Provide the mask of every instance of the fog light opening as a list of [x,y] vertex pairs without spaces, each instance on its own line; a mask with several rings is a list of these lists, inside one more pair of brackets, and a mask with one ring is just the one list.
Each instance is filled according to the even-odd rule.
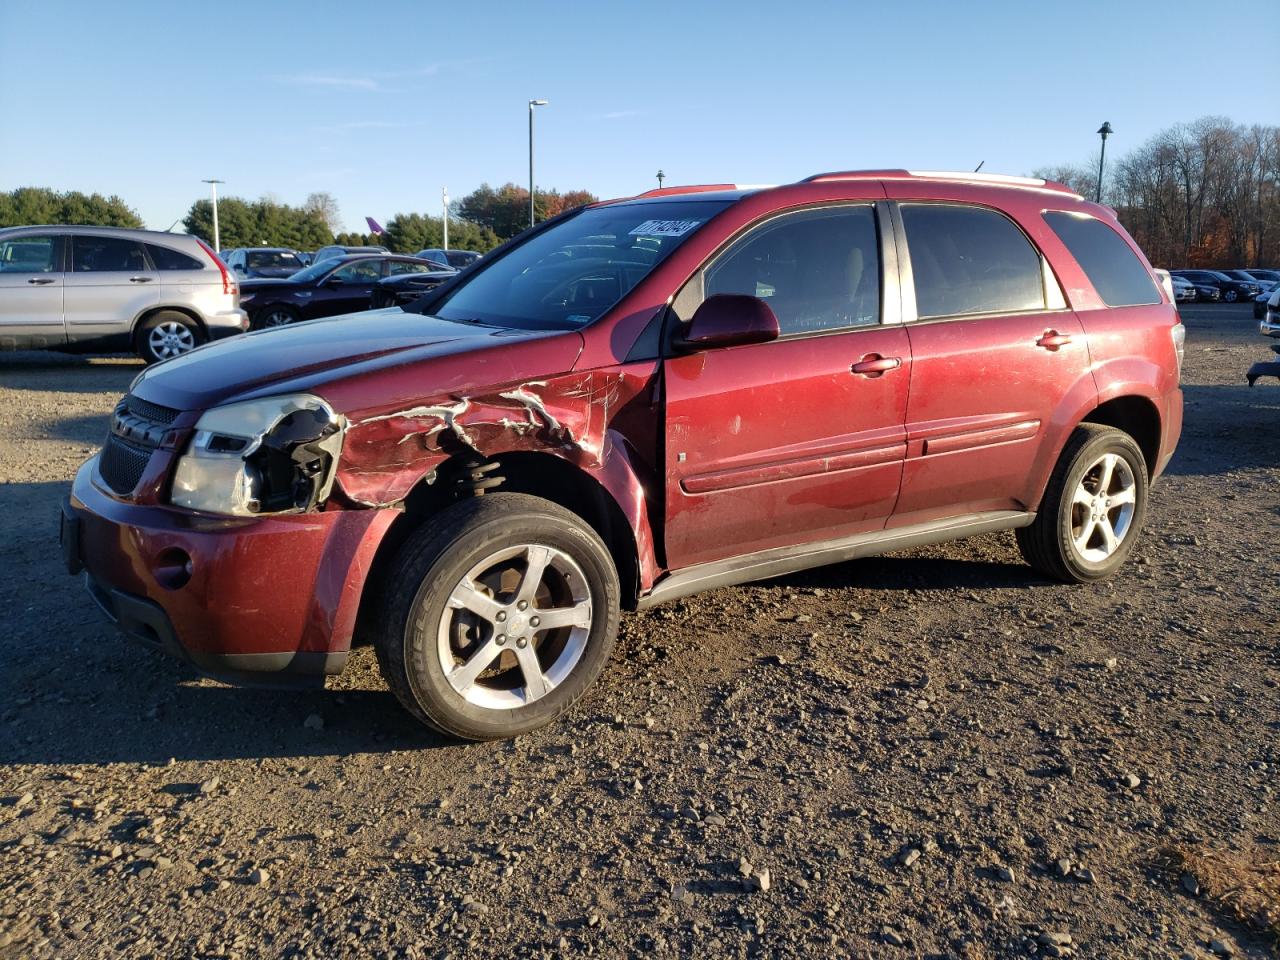
[[157,557],[153,568],[156,581],[163,587],[170,590],[180,589],[190,581],[193,573],[193,562],[189,555],[181,548],[171,547],[162,551]]

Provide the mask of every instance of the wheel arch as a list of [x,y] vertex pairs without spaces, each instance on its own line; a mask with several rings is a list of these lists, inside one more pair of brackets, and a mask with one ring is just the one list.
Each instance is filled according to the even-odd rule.
[[1162,422],[1159,408],[1151,398],[1141,394],[1128,393],[1105,400],[1088,413],[1081,422],[1108,426],[1118,429],[1132,437],[1142,451],[1147,466],[1148,480],[1154,479],[1160,454],[1162,431]]
[[605,465],[598,470],[587,470],[549,451],[514,450],[482,457],[459,453],[439,463],[413,486],[400,505],[400,513],[385,531],[373,557],[359,604],[354,642],[362,642],[378,602],[378,584],[384,581],[386,570],[409,535],[445,507],[462,498],[500,491],[523,493],[545,499],[572,512],[600,536],[610,554],[618,574],[623,608],[634,610],[641,592],[651,586],[656,571],[642,485],[631,471],[629,459],[623,454],[605,458]]
[[149,306],[138,314],[135,318],[130,328],[130,342],[136,344],[138,334],[142,326],[150,319],[160,313],[168,311],[179,313],[184,315],[191,319],[205,336],[208,337],[208,329],[202,316],[196,311],[188,306],[177,304],[161,304]]

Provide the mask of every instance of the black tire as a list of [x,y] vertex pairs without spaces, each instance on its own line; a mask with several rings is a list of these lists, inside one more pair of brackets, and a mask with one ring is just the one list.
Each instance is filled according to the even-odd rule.
[[[1110,576],[1124,563],[1139,538],[1147,507],[1148,473],[1144,455],[1131,436],[1115,428],[1087,423],[1079,426],[1070,436],[1050,479],[1034,523],[1016,531],[1017,542],[1023,556],[1030,565],[1045,576],[1068,583],[1083,583],[1097,581]],[[1074,530],[1089,522],[1089,512],[1073,500],[1075,494],[1100,459],[1107,454],[1115,454],[1127,464],[1133,491],[1133,511],[1115,548],[1105,559],[1090,560],[1076,547]]]
[[[467,740],[488,740],[515,737],[551,723],[572,707],[585,693],[604,668],[612,651],[619,623],[620,587],[612,558],[598,535],[574,514],[546,500],[522,494],[500,492],[455,503],[411,534],[398,552],[384,585],[374,628],[374,643],[383,677],[403,706],[420,721],[446,734]],[[570,558],[585,579],[590,603],[590,625],[585,631],[585,647],[568,673],[544,696],[513,708],[476,705],[453,688],[443,665],[441,630],[451,638],[459,617],[467,614],[449,610],[447,600],[477,566],[504,549],[524,544],[548,547]],[[535,633],[537,650],[549,656],[572,628]],[[502,664],[515,649],[505,649],[493,663]],[[451,627],[444,627],[447,610]],[[484,646],[477,636],[474,647]],[[479,629],[495,629],[491,623]]]
[[259,310],[254,314],[253,323],[254,329],[268,329],[290,325],[297,322],[300,318],[298,311],[292,307],[280,304],[273,304]]
[[171,310],[161,310],[144,320],[137,328],[134,340],[135,351],[146,363],[151,364],[182,355],[205,342],[206,338],[202,327],[189,316],[179,311]]

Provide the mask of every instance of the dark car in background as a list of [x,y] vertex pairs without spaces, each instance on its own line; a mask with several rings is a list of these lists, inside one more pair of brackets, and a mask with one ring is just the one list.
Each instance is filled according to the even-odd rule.
[[482,255],[474,251],[458,250],[446,250],[439,248],[427,248],[415,253],[416,257],[447,265],[456,269],[463,269],[480,259]]
[[460,271],[451,268],[424,272],[401,272],[382,279],[374,286],[370,300],[370,306],[375,309],[405,305],[413,302],[440,285],[456,276]]
[[262,247],[260,248],[240,248],[229,252],[229,258],[224,258],[224,262],[241,278],[271,278],[276,279],[288,277],[302,269],[305,265],[296,251],[288,248]]
[[[1194,283],[1199,291],[1203,287],[1214,287],[1218,290],[1220,299],[1225,302],[1233,303],[1241,300],[1254,298],[1261,291],[1258,283],[1253,280],[1236,279],[1223,272],[1214,270],[1183,269],[1171,271],[1172,275],[1182,277]],[[1202,295],[1200,299],[1211,299]]]
[[252,328],[278,327],[296,322],[368,309],[373,288],[385,277],[436,271],[439,267],[432,262],[404,256],[363,253],[321,260],[284,279],[245,280],[241,284],[241,307],[249,313]]
[[387,254],[391,252],[384,246],[377,245],[365,246],[352,246],[330,245],[322,247],[316,251],[311,260],[311,264],[316,264],[324,260],[355,254]]

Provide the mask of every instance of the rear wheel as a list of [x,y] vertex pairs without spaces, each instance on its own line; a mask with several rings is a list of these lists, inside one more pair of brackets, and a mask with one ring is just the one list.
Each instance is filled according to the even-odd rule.
[[1071,436],[1054,471],[1033,524],[1016,531],[1017,542],[1025,559],[1041,573],[1060,581],[1080,583],[1100,580],[1113,574],[1133,551],[1147,508],[1148,478],[1145,458],[1133,438],[1119,430],[1097,424],[1082,424]]
[[552,722],[578,701],[609,660],[618,627],[620,588],[612,559],[598,536],[575,515],[552,503],[523,494],[495,493],[457,503],[412,534],[401,549],[385,587],[374,640],[382,673],[397,698],[416,718],[450,735],[475,740],[515,737]]
[[255,315],[255,327],[262,329],[286,326],[298,321],[299,315],[295,309],[282,305],[274,305],[264,308]]
[[203,330],[192,318],[178,311],[166,310],[157,313],[148,318],[139,326],[135,339],[135,351],[149,364],[179,356],[188,352],[205,341]]

